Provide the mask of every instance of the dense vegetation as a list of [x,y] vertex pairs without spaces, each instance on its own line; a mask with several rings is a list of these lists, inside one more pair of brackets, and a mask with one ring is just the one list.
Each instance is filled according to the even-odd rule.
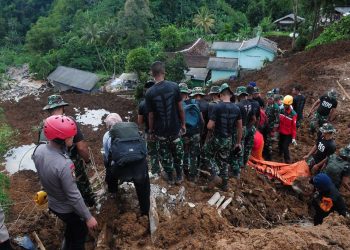
[[[350,5],[350,0],[331,0],[327,1],[317,0],[310,1],[306,0],[174,0],[47,0],[13,0],[0,0],[0,42],[3,46],[0,50],[0,73],[4,72],[6,66],[21,63],[25,61],[29,62],[31,70],[39,78],[44,78],[58,65],[65,65],[106,75],[114,75],[125,71],[134,71],[138,72],[142,80],[146,79],[149,64],[155,59],[166,60],[169,69],[168,76],[173,80],[181,80],[183,76],[181,69],[185,69],[184,60],[181,56],[169,57],[165,53],[169,51],[173,51],[201,37],[209,41],[218,40],[239,40],[252,37],[262,32],[267,33],[275,30],[273,20],[297,10],[297,14],[306,18],[306,22],[297,29],[301,35],[295,45],[302,48],[310,42],[315,36],[320,15],[329,15],[333,10],[334,5]],[[332,34],[322,36],[321,40],[328,40]],[[317,40],[311,44],[322,44]]]

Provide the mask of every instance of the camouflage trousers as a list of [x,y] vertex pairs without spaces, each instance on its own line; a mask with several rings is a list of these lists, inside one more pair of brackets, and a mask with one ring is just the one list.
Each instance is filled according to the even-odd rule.
[[223,180],[228,180],[228,169],[230,165],[230,150],[232,147],[232,137],[227,138],[223,138],[214,136],[212,136],[207,142],[204,147],[204,161],[207,166],[209,166],[212,176],[220,175]]
[[[241,151],[237,154],[235,154],[233,145],[231,148],[230,157],[231,169],[233,176],[238,176],[240,173],[241,167],[244,166],[243,155],[244,157],[244,147],[243,143],[245,138],[246,130],[245,126],[244,128],[243,126],[241,145]],[[236,132],[235,132],[232,138],[232,144],[235,145],[236,143],[236,136],[237,136]]]
[[198,166],[200,150],[200,142],[201,138],[199,133],[194,135],[190,136],[185,136],[183,137],[184,149],[184,169],[185,171],[186,169],[190,176],[197,176],[198,170]]
[[165,172],[169,173],[173,173],[174,167],[178,174],[182,172],[183,166],[183,159],[184,153],[183,142],[181,138],[179,137],[157,137],[157,141],[159,148],[160,161],[163,168]]
[[273,145],[273,141],[274,133],[272,132],[265,132],[267,133],[263,135],[264,137],[264,145],[263,154],[265,159],[269,161],[271,160]]
[[154,174],[158,174],[162,171],[161,170],[159,162],[160,158],[158,153],[159,149],[158,142],[154,140],[147,140],[147,148],[149,159],[149,160],[151,167],[151,173]]
[[85,168],[85,164],[83,160],[78,156],[76,159],[72,159],[73,162],[75,166],[75,170],[76,182],[78,188],[84,200],[84,201],[88,207],[91,207],[95,205],[95,195],[93,191],[92,190],[88,176]]
[[247,163],[251,154],[254,143],[254,137],[256,130],[255,126],[251,126],[246,128],[246,134],[244,140],[244,147],[243,162],[243,166],[246,166]]
[[312,133],[319,132],[319,128],[325,123],[327,122],[328,116],[321,116],[317,111],[312,118],[310,122],[310,132]]

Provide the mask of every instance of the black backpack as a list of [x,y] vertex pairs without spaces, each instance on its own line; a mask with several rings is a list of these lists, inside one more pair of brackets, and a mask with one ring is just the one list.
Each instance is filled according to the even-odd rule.
[[122,167],[128,164],[145,159],[147,155],[147,150],[145,141],[140,134],[138,128],[137,124],[133,122],[121,122],[117,123],[111,128],[109,133],[111,137],[111,146],[109,154],[109,158],[111,161],[111,165],[117,167]]

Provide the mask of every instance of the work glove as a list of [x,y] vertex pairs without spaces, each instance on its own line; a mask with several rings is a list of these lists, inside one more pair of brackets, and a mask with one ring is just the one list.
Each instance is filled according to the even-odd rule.
[[48,201],[47,197],[47,193],[44,191],[39,191],[39,193],[38,191],[34,197],[34,200],[37,205],[43,205],[47,203]]
[[292,144],[295,146],[297,146],[297,143],[295,139],[292,139]]

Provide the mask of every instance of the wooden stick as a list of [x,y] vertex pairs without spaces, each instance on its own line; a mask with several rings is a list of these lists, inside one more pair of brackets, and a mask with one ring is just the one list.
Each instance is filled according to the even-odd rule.
[[35,231],[32,233],[36,242],[37,243],[40,250],[46,250],[46,249],[40,239],[36,232]]
[[337,80],[337,83],[342,90],[346,97],[350,100],[350,96],[349,95],[340,82]]

